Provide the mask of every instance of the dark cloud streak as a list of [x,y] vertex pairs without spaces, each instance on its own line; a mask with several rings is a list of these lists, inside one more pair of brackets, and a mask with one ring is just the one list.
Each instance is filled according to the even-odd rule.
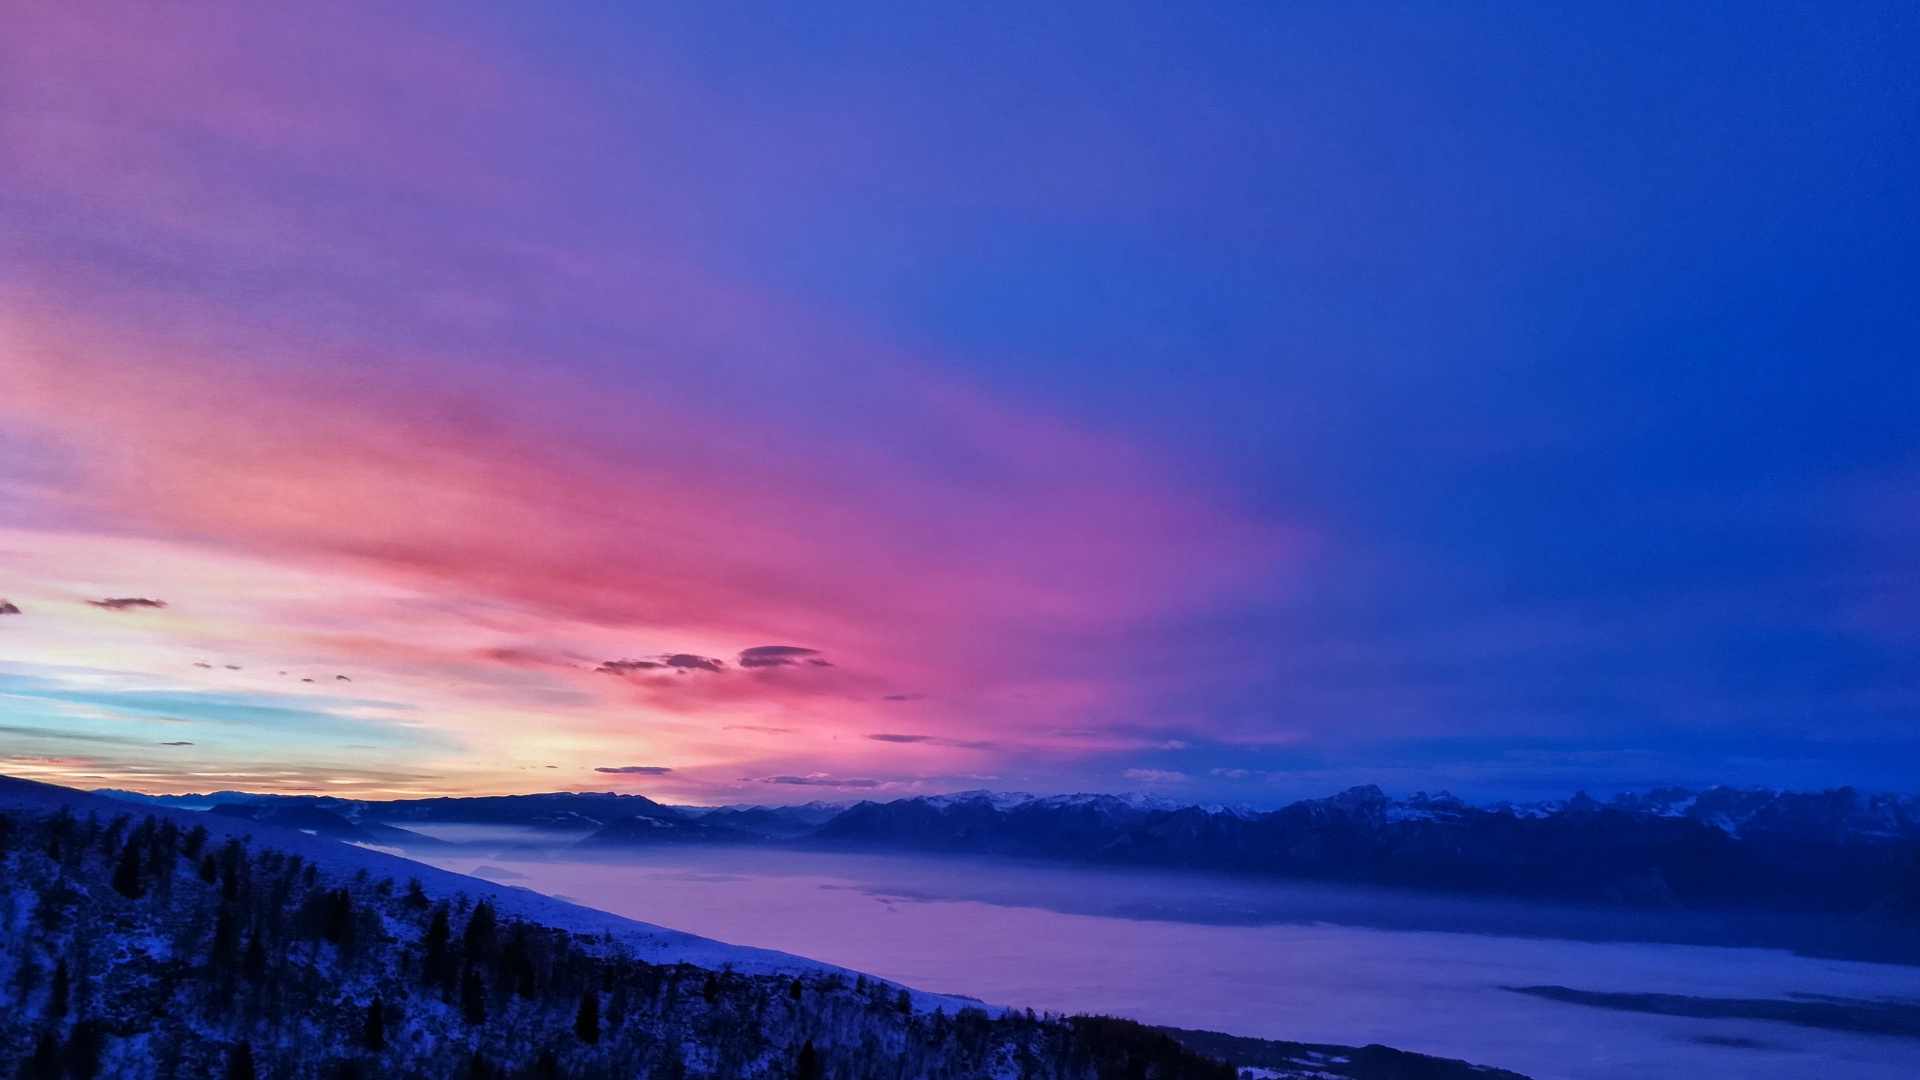
[[832,666],[829,662],[820,657],[819,650],[796,646],[771,645],[748,648],[738,653],[738,662],[741,667],[751,669],[794,666],[803,661],[814,666]]
[[917,735],[886,733],[874,733],[866,736],[869,740],[899,744],[923,744],[972,750],[993,751],[1003,749],[999,744],[987,741],[961,740],[929,735]]
[[624,675],[636,671],[665,668],[665,663],[646,660],[632,659],[621,659],[603,662],[594,670],[598,672]]
[[752,778],[761,783],[788,785],[850,788],[872,788],[883,786],[881,781],[869,778],[837,778],[818,774],[806,776],[781,775]]

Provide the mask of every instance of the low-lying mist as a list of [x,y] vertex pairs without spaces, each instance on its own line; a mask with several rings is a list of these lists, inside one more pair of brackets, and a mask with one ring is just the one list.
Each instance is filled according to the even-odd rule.
[[784,950],[942,992],[1040,1010],[1106,1012],[1152,1022],[1263,1037],[1360,1045],[1372,1042],[1514,1069],[1540,1080],[1633,1077],[1910,1077],[1920,1041],[1734,1016],[1676,1016],[1593,1007],[1574,997],[1517,993],[1511,987],[1562,986],[1585,992],[1748,1000],[1813,995],[1852,1000],[1920,1000],[1920,967],[1801,956],[1776,946],[1822,937],[1840,952],[1873,954],[1871,935],[1864,929],[1784,917],[1632,912],[1408,894],[1385,890],[979,859],[811,853],[777,849],[664,847],[581,861],[558,849],[546,862],[519,848],[496,855],[435,856],[434,865],[494,878],[615,913],[733,942]]

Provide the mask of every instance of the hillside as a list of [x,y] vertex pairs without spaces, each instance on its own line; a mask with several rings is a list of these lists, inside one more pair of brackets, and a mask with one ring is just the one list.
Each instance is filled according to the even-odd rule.
[[316,859],[313,845],[236,837],[211,814],[186,823],[167,813],[108,817],[8,783],[0,816],[0,857],[9,887],[0,897],[0,985],[7,987],[0,1046],[26,1077],[433,1078],[578,1077],[1032,1077],[1036,1080],[1226,1080],[1234,1070],[1141,1025],[1111,1019],[1042,1017],[983,1009],[814,964],[777,974],[750,949],[737,952],[760,970],[644,958],[633,937],[595,930],[593,918],[540,922],[475,882],[460,892],[378,872],[408,865],[343,849]]
[[234,1080],[484,1080],[635,1077],[826,1080],[1232,1080],[1243,1066],[1270,1080],[1525,1080],[1508,1072],[1381,1047],[1312,1046],[1154,1028],[1114,1017],[1042,1016],[926,993],[804,958],[696,937],[329,839],[312,827],[379,830],[306,800],[259,797],[183,810],[158,799],[129,802],[0,776],[0,1005],[0,1051],[18,1063],[21,1080],[218,1077]]

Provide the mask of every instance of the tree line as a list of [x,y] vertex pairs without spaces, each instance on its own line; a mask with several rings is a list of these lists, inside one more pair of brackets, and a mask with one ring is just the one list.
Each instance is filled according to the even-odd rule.
[[230,1080],[606,1080],[644,1076],[673,1080],[944,1080],[991,1075],[1046,1080],[1231,1080],[1234,1071],[1128,1020],[916,1010],[908,993],[883,982],[833,973],[779,976],[646,962],[616,940],[505,915],[486,896],[430,895],[419,883],[343,868],[157,816],[78,817],[62,812],[0,815],[0,869],[12,887],[0,892],[0,979],[9,1005],[0,1021],[0,1042],[23,1080],[220,1077]]

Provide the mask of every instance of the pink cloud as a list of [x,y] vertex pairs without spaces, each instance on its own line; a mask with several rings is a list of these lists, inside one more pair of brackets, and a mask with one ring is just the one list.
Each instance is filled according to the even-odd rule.
[[[43,520],[72,533],[148,536],[300,566],[339,567],[439,598],[433,613],[390,606],[337,611],[337,624],[286,629],[326,655],[582,697],[567,722],[614,732],[632,715],[716,716],[733,730],[841,732],[860,745],[833,749],[835,775],[874,768],[884,698],[915,699],[938,729],[1071,748],[1045,732],[1145,705],[1167,672],[1128,659],[1153,652],[1168,624],[1279,586],[1301,534],[1235,513],[1193,470],[1143,447],[1026,409],[944,372],[941,362],[705,269],[637,218],[576,216],[553,208],[594,201],[569,171],[615,134],[575,90],[475,38],[401,23],[369,36],[351,7],[287,19],[126,5],[110,17],[50,4],[23,9],[0,57],[25,105],[0,122],[23,153],[3,168],[34,221],[30,251],[0,283],[0,418],[51,472],[33,498]],[[718,669],[593,670],[604,661],[680,653],[726,659]],[[643,116],[622,130],[640,185],[653,184]],[[770,642],[802,642],[813,654],[752,654]],[[765,765],[765,775],[811,777],[799,761]],[[931,748],[977,758],[970,739],[949,739]],[[474,641],[446,632],[450,620],[487,631]]]
[[[1015,681],[1069,709],[1115,673],[1102,663],[1145,624],[1271,581],[1274,560],[1295,545],[1287,535],[1236,520],[1123,446],[1002,415],[982,434],[978,403],[955,422],[948,401],[908,398],[946,438],[967,440],[989,468],[960,485],[887,459],[888,447],[824,447],[806,430],[776,444],[768,424],[743,452],[694,433],[745,422],[666,413],[616,388],[569,387],[557,376],[541,394],[569,402],[544,408],[583,419],[587,435],[517,417],[512,390],[477,376],[457,393],[324,362],[265,370],[230,355],[188,354],[150,332],[136,345],[66,318],[52,325],[43,317],[8,320],[14,344],[4,370],[13,417],[68,453],[86,477],[61,493],[75,512],[115,527],[158,529],[300,558],[347,559],[416,581],[437,581],[467,603],[497,603],[612,627],[680,628],[705,640],[822,642],[838,666],[732,671],[743,678],[648,687],[672,697],[815,696],[824,684],[883,693],[889,684],[966,702]],[[645,416],[653,439],[595,439],[590,431],[608,412]],[[767,456],[798,463],[789,469],[754,465]]]

